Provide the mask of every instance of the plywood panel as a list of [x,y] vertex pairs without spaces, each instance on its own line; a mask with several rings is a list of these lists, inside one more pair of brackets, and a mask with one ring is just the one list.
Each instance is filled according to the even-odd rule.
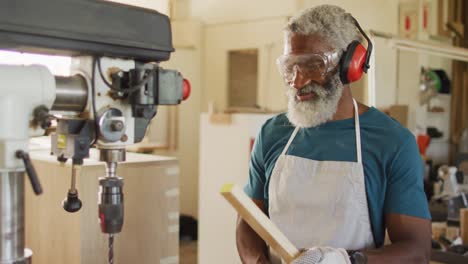
[[200,162],[199,203],[199,218],[198,263],[203,264],[219,263],[228,264],[237,264],[241,262],[238,256],[235,241],[235,233],[237,214],[218,192],[224,183],[229,182],[242,186],[247,183],[251,143],[252,138],[256,137],[263,123],[274,115],[260,114],[232,114],[232,123],[220,125],[210,123],[208,114],[202,114],[200,126]]

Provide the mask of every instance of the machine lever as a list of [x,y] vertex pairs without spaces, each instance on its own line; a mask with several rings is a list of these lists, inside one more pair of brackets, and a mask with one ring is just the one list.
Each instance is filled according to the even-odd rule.
[[25,152],[21,150],[17,150],[19,151],[16,151],[16,157],[23,160],[26,172],[30,180],[33,190],[36,195],[38,195],[42,194],[43,190],[35,169],[32,163],[28,153]]
[[[82,202],[78,197],[78,191],[76,188],[76,176],[80,174],[81,169],[82,159],[79,164],[72,164],[72,171],[71,186],[67,194],[67,197],[63,200],[62,205],[65,211],[72,213],[76,212],[80,210],[82,206]],[[74,162],[75,163],[75,159]]]
[[70,191],[67,193],[67,197],[63,200],[62,205],[62,206],[66,212],[72,213],[76,212],[80,210],[82,206],[82,201],[78,198],[78,194],[79,193]]

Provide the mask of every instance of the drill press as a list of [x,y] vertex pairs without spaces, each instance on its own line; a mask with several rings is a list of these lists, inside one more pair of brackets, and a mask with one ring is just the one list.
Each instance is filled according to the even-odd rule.
[[123,179],[116,175],[117,164],[125,160],[125,146],[142,141],[151,119],[157,114],[157,105],[175,105],[188,98],[191,86],[178,71],[160,68],[159,62],[167,60],[173,51],[169,18],[155,11],[102,1],[64,0],[37,1],[33,0],[17,0],[14,5],[6,1],[0,1],[0,48],[11,50],[72,56],[71,77],[54,76],[43,66],[12,66],[0,65],[0,77],[5,85],[1,85],[0,116],[2,120],[0,131],[0,189],[2,193],[1,208],[4,216],[1,220],[0,264],[30,263],[32,252],[24,247],[24,204],[23,175],[26,170],[37,195],[43,191],[28,155],[28,137],[42,134],[54,118],[57,122],[57,130],[52,136],[52,152],[60,163],[72,159],[72,174],[71,185],[61,206],[69,213],[78,212],[82,206],[75,183],[84,159],[89,157],[89,148],[94,147],[99,148],[100,158],[106,165],[106,174],[99,179],[98,217],[102,232],[109,235],[109,264],[114,262],[112,247],[114,235],[122,230],[124,221]]

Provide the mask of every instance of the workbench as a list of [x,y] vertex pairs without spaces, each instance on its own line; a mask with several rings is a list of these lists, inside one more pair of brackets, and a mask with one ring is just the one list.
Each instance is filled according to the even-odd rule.
[[[65,263],[70,264],[90,264],[107,263],[108,236],[101,233],[98,221],[98,178],[105,175],[104,163],[98,161],[98,152],[92,149],[90,158],[85,161],[77,181],[79,196],[83,203],[81,210],[75,213],[65,212],[61,205],[70,187],[71,173],[71,161],[61,166],[48,150],[37,150],[30,153],[44,190],[43,194],[37,197],[33,194],[30,186],[26,184],[25,210],[26,246],[33,250],[33,264]],[[118,166],[117,175],[124,178],[124,198],[125,218],[122,232],[115,236],[114,251],[115,264],[134,263],[158,263],[167,264],[178,263],[179,221],[179,166],[176,158],[131,153],[127,153],[127,160]]]

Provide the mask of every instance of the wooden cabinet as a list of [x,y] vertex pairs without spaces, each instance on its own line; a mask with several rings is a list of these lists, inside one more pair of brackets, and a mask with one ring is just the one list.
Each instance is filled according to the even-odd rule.
[[[90,264],[107,263],[107,235],[102,234],[98,222],[98,178],[105,175],[105,164],[97,161],[97,151],[93,150],[90,159],[86,160],[77,181],[77,186],[83,206],[80,211],[72,214],[64,211],[61,204],[70,186],[71,172],[71,164],[60,165],[47,151],[32,151],[31,156],[45,192],[38,197],[33,194],[30,186],[26,185],[25,224],[26,246],[33,250],[33,264],[54,264],[58,263],[79,264]],[[178,161],[172,158],[131,153],[127,153],[127,161],[118,165],[117,174],[124,179],[124,194],[125,220],[122,232],[116,235],[114,246],[115,264],[134,263],[162,263],[167,264],[178,263],[179,201],[179,190],[178,186],[179,170]]]

